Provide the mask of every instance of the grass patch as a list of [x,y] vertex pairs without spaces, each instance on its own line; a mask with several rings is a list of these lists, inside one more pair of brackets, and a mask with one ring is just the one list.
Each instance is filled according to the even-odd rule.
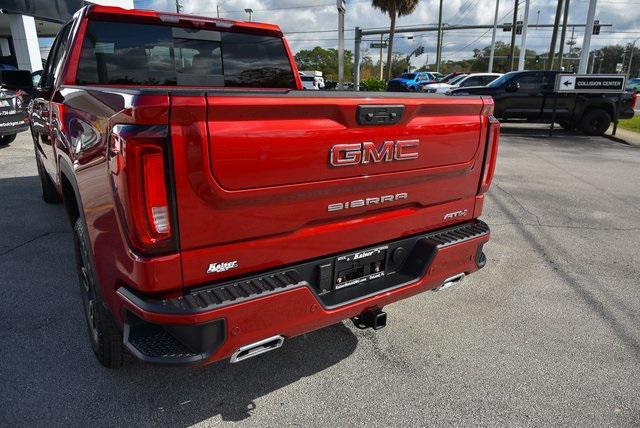
[[632,119],[621,120],[618,122],[618,126],[625,129],[636,132],[640,132],[640,113],[639,115],[637,111],[635,115]]

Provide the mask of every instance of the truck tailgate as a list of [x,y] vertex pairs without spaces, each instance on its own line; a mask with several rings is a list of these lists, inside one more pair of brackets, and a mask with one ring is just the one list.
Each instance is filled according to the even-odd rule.
[[[443,223],[419,215],[441,205],[447,209],[458,201],[471,215],[481,173],[485,146],[487,117],[483,115],[482,98],[405,96],[369,96],[355,93],[313,94],[298,92],[278,94],[210,92],[199,96],[188,93],[171,95],[171,133],[175,169],[180,245],[183,252],[185,281],[187,285],[320,256],[334,247],[340,251],[390,239],[393,227],[384,227],[390,221],[405,233],[418,233]],[[403,106],[398,123],[388,125],[371,125],[358,120],[358,106]],[[237,261],[238,269],[209,276],[205,274],[207,263]],[[350,150],[341,154],[353,162],[347,165],[333,165],[332,149],[345,143]],[[410,159],[396,160],[394,144],[409,141]],[[366,222],[379,222],[380,233],[361,235]],[[294,241],[298,247],[295,256],[289,247],[273,254],[275,246]],[[370,143],[376,153],[361,153],[362,143]],[[385,142],[391,146],[385,153]]]

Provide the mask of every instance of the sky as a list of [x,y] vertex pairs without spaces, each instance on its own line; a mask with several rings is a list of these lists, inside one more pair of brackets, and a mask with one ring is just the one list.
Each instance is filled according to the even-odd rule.
[[[253,8],[253,21],[277,24],[282,28],[294,52],[318,46],[326,48],[337,47],[337,34],[338,16],[334,0],[180,0],[184,12],[214,17],[218,6],[220,17],[238,20],[247,20],[248,16],[244,9]],[[627,44],[640,37],[640,0],[599,0],[596,11],[596,18],[603,24],[613,24],[611,28],[602,28],[600,35],[592,36],[591,49],[615,43]],[[450,24],[493,24],[496,0],[444,0],[443,5],[443,22]],[[347,0],[347,11],[345,17],[345,48],[352,50],[354,45],[354,28],[389,28],[389,17],[373,8],[370,0]],[[475,48],[483,48],[491,43],[491,30],[473,30],[449,31],[444,33],[443,60],[457,60],[471,57]],[[424,46],[425,54],[412,60],[412,65],[419,66],[428,61],[434,63],[436,43],[436,32],[421,33],[403,33],[396,37],[393,50],[407,54],[419,46]],[[413,14],[398,18],[397,26],[436,25],[438,18],[438,0],[421,0]],[[529,24],[553,24],[557,0],[530,0]],[[527,48],[542,52],[548,51],[551,37],[551,28],[543,29],[529,29],[527,37]],[[570,0],[569,24],[585,24],[589,0]],[[163,11],[175,11],[175,0],[135,0],[135,7]],[[499,23],[512,22],[514,0],[499,0]],[[363,54],[369,55],[377,62],[379,50],[370,48],[369,44],[381,36],[365,36],[362,45]],[[510,43],[510,33],[498,29],[496,40]],[[581,47],[584,28],[575,28],[576,46]],[[525,0],[519,2],[519,20],[523,19]],[[572,35],[569,28],[567,39]],[[515,43],[520,44],[520,35]]]

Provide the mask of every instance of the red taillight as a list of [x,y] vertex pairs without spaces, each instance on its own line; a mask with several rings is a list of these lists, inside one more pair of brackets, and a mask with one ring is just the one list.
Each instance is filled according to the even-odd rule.
[[157,254],[170,252],[176,250],[175,228],[173,222],[174,217],[170,203],[171,188],[167,160],[167,127],[160,126],[117,125],[112,129],[110,152],[110,166],[112,177],[114,195],[131,245],[137,252],[145,254]]
[[488,96],[483,96],[482,95],[483,105],[481,112],[481,116],[485,116],[489,117],[493,116],[494,112],[495,105],[492,98]]
[[500,132],[500,123],[493,115],[488,117],[489,125],[488,136],[484,167],[483,170],[482,178],[479,189],[479,193],[484,193],[488,191],[494,175],[496,165]]
[[636,103],[637,105],[638,94],[637,90],[635,90],[633,91],[632,100],[631,110],[635,109]]
[[171,232],[169,221],[169,210],[167,198],[167,191],[165,179],[163,154],[161,150],[151,151],[142,154],[143,171],[145,171],[143,178],[144,184],[145,207],[147,211],[147,218],[151,220],[150,224],[154,232],[158,234],[170,234]]

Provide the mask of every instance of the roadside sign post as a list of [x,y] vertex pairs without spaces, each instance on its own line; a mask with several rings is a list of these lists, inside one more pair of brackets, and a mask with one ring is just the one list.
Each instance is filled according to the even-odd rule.
[[[559,94],[598,93],[615,93],[619,94],[623,93],[625,89],[626,79],[624,75],[581,74],[557,74],[554,89],[554,97],[551,126],[549,136],[552,135],[557,115],[557,100]],[[618,106],[620,97],[619,95],[613,119],[614,123],[614,135],[617,128],[618,118]]]

